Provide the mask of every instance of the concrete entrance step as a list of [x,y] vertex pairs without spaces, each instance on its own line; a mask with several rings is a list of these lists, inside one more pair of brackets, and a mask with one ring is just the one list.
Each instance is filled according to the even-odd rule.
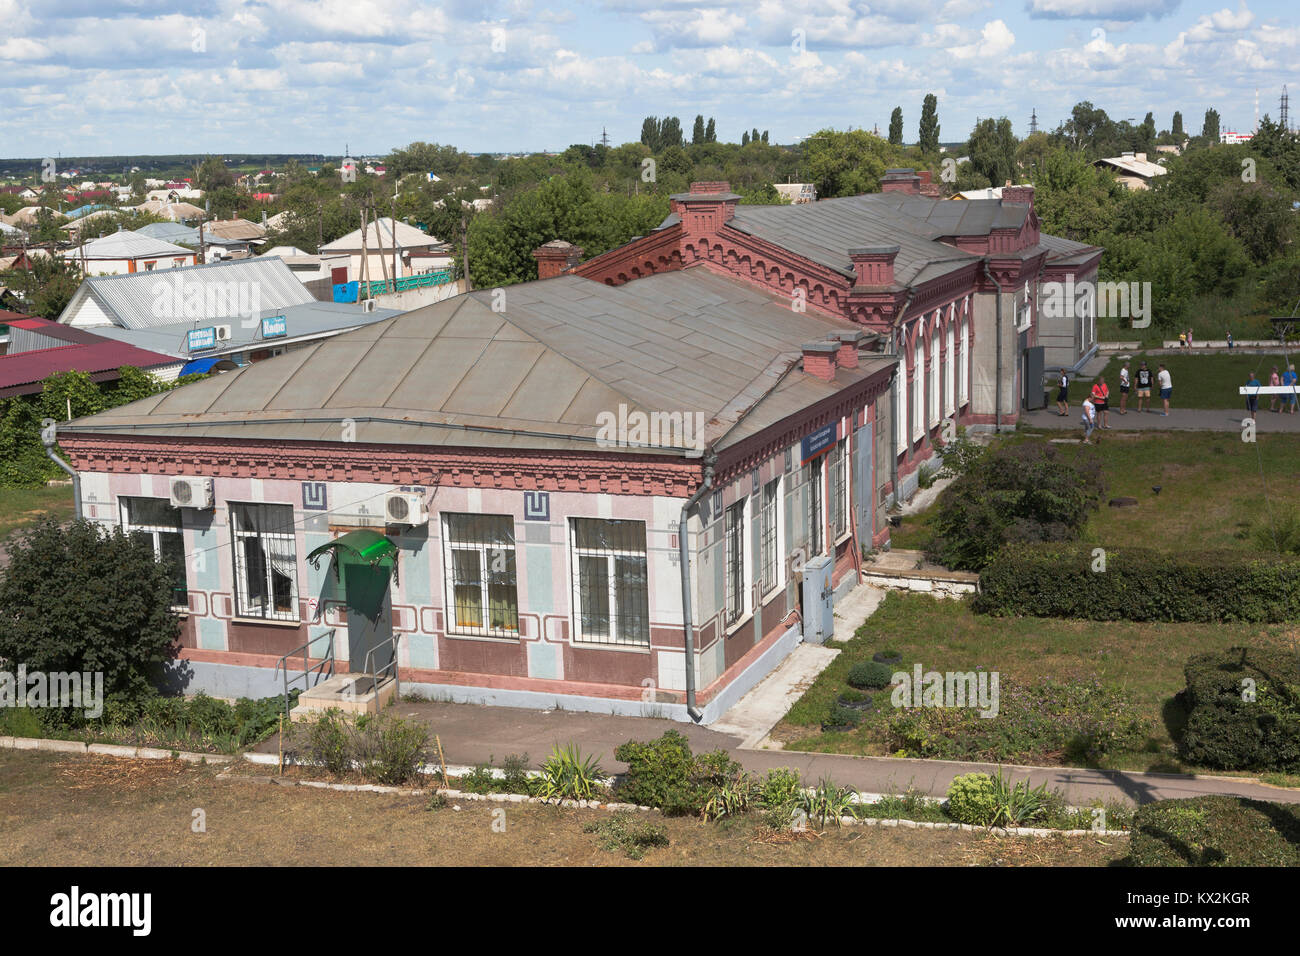
[[397,687],[396,681],[390,677],[376,685],[374,676],[365,674],[343,674],[331,677],[300,695],[296,705],[290,714],[291,720],[310,719],[330,709],[335,709],[349,713],[376,713],[394,699]]

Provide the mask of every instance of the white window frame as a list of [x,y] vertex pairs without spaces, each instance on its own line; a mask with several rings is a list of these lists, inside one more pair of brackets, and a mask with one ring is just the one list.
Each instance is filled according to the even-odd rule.
[[900,453],[906,446],[909,426],[908,411],[908,384],[906,354],[900,356],[896,376],[896,387],[894,391],[897,398],[897,406],[895,410],[896,433],[900,444]]
[[[570,563],[572,579],[572,625],[573,643],[586,646],[646,648],[650,647],[650,606],[648,596],[650,576],[648,534],[645,522],[633,519],[591,518],[582,515],[582,520],[601,521],[628,521],[641,524],[646,543],[641,550],[616,549],[602,550],[579,547],[577,540],[577,517],[568,521],[571,558]],[[640,557],[646,562],[646,602],[645,611],[646,633],[644,639],[628,637],[619,632],[619,623],[624,615],[619,613],[617,578],[617,561],[618,557]],[[606,574],[608,590],[607,605],[610,610],[609,638],[585,636],[582,630],[583,611],[580,561],[582,557],[606,559]]]
[[[189,612],[188,593],[188,564],[181,513],[179,509],[172,508],[168,499],[145,496],[124,496],[119,496],[119,508],[121,527],[124,534],[140,533],[149,535],[152,542],[156,561],[164,560],[161,535],[175,535],[180,543],[180,563],[182,579],[185,583],[187,599],[185,603],[172,603],[172,609]],[[152,501],[160,503],[175,512],[176,521],[174,526],[134,521],[130,514],[135,501]]]
[[[299,590],[296,532],[292,504],[247,502],[228,502],[227,506],[232,543],[232,566],[234,577],[235,617],[247,619],[298,623],[301,618],[298,606]],[[251,595],[246,587],[249,579],[243,540],[256,537],[261,543],[264,559],[266,605],[260,609],[251,602]],[[288,578],[291,586],[288,610],[280,611],[274,609],[275,561],[269,558],[266,542],[277,542],[289,545],[291,560],[281,559],[281,564],[292,564],[293,572],[290,576],[280,569],[279,574]],[[252,508],[267,525],[271,510],[287,509],[288,521],[275,523],[276,530],[242,530],[238,529],[237,512],[243,508]]]
[[[724,560],[724,625],[729,632],[743,625],[752,613],[752,569],[747,557],[752,547],[750,532],[750,497],[744,497],[724,509],[723,520]],[[738,562],[739,580],[738,591],[733,592],[733,562]]]
[[[754,570],[760,580],[761,600],[765,601],[781,587],[784,569],[782,557],[784,553],[784,524],[782,476],[778,475],[761,487],[759,493],[759,533],[760,537],[759,548],[760,568]],[[770,561],[763,547],[764,538],[768,538],[766,525],[769,515],[772,523],[770,539],[771,547]],[[769,503],[767,489],[774,489],[774,495]],[[767,578],[767,570],[771,567],[771,579]]]
[[927,429],[932,429],[938,425],[941,416],[940,411],[940,378],[942,371],[940,352],[939,326],[937,320],[930,331],[929,406],[927,424]]
[[945,415],[950,416],[956,412],[955,399],[955,382],[956,354],[954,348],[955,342],[953,317],[951,315],[945,329],[945,350],[946,360],[944,366],[944,401]]
[[850,536],[852,529],[850,510],[851,503],[849,465],[850,457],[849,442],[847,436],[838,441],[828,456],[831,460],[828,464],[828,505],[830,505],[831,527],[831,534],[837,546]]
[[[448,635],[497,638],[519,640],[518,558],[517,543],[505,544],[501,542],[453,540],[452,519],[459,517],[480,517],[474,514],[442,512],[442,522],[445,605],[445,630]],[[457,619],[458,604],[456,590],[454,551],[476,552],[479,562],[479,612],[484,625],[462,625]],[[515,628],[496,627],[491,624],[490,576],[495,565],[501,563],[507,552],[512,560],[515,616]],[[506,519],[511,524],[510,537],[514,540],[513,515],[484,515],[485,518]]]
[[912,409],[913,426],[910,440],[914,443],[922,439],[925,432],[925,364],[924,329],[918,329],[913,350],[914,355]]
[[958,401],[959,407],[964,407],[969,403],[970,391],[969,318],[963,318],[960,325],[959,332],[960,341],[959,346],[959,392]]

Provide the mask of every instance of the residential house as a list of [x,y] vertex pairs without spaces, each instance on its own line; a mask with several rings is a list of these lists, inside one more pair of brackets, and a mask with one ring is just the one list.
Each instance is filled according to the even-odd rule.
[[37,394],[42,390],[42,383],[49,376],[69,371],[85,371],[93,382],[101,383],[118,380],[121,366],[132,366],[151,372],[170,368],[176,362],[172,356],[153,352],[92,333],[39,318],[0,311],[0,398]]
[[786,183],[782,184],[775,184],[775,189],[781,197],[791,204],[802,204],[816,201],[816,194],[815,185],[811,183]]
[[122,230],[87,242],[80,246],[59,252],[60,257],[78,262],[87,276],[117,275],[168,269],[194,265],[197,259],[194,250],[129,231]]
[[1151,179],[1167,174],[1167,169],[1158,163],[1150,162],[1145,152],[1124,152],[1120,156],[1098,159],[1092,164],[1115,171],[1120,182],[1129,190],[1142,190],[1150,188]]
[[[386,217],[367,223],[364,239],[360,228],[338,239],[320,246],[320,254],[330,256],[344,254],[349,255],[349,275],[353,280],[376,281],[413,275],[417,266],[422,271],[445,267],[451,263],[451,254],[446,244],[413,226]],[[437,250],[441,255],[431,257],[422,254]],[[417,253],[416,266],[412,264],[412,255]]]

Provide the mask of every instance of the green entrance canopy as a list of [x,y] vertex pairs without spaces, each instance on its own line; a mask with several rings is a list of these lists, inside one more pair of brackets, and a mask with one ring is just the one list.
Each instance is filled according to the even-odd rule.
[[386,561],[390,563],[395,576],[397,569],[398,548],[390,539],[372,529],[358,529],[347,533],[313,550],[307,557],[318,570],[320,558],[328,552],[334,552],[335,559],[351,559],[375,567]]

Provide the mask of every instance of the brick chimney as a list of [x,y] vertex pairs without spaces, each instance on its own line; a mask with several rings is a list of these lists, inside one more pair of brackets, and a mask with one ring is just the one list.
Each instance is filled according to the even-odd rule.
[[885,174],[880,181],[881,192],[901,192],[912,195],[919,195],[922,181],[920,176],[916,175],[914,169],[908,168],[886,170]]
[[573,269],[581,262],[583,249],[563,240],[556,239],[546,243],[531,253],[537,261],[539,279],[553,278]]
[[837,345],[835,361],[836,366],[840,368],[851,369],[859,367],[859,358],[858,351],[861,343],[869,337],[864,330],[850,330],[838,332],[828,336],[828,340]]
[[848,250],[856,274],[854,286],[891,286],[894,282],[894,263],[900,247],[896,245],[853,248]]
[[1030,185],[1003,186],[1002,195],[1002,203],[1028,204],[1032,209],[1034,205],[1034,187]]
[[826,381],[833,381],[837,365],[837,358],[840,348],[838,342],[826,341],[805,344],[801,347],[803,355],[803,368],[805,372]]
[[681,219],[684,232],[689,236],[713,234],[734,215],[739,196],[731,191],[729,182],[724,181],[702,182],[692,182],[689,193],[670,195],[670,207]]

